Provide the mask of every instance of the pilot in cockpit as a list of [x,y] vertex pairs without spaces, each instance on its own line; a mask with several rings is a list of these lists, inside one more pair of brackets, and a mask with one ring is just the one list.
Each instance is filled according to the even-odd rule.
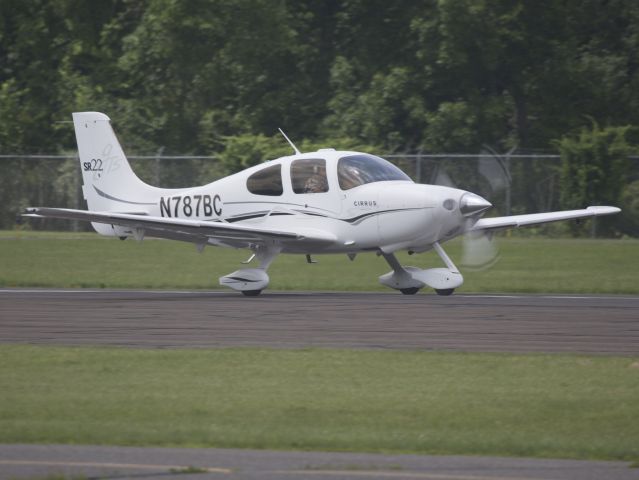
[[328,186],[325,178],[318,174],[315,174],[307,179],[304,189],[304,193],[322,193],[328,191]]
[[317,171],[306,180],[304,187],[304,193],[322,193],[328,191],[328,184],[325,172],[325,170]]

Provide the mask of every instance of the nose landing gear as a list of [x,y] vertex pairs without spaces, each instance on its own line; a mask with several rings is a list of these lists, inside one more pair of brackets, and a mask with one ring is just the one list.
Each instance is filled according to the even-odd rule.
[[436,295],[445,296],[449,296],[453,293],[455,289],[453,288],[449,288],[451,289],[435,289],[435,292],[438,294]]
[[423,287],[428,286],[434,289],[438,295],[445,296],[451,295],[455,289],[463,284],[463,277],[459,272],[457,268],[439,244],[436,242],[432,246],[445,264],[447,268],[436,268],[424,270],[414,267],[409,266],[405,267],[400,264],[394,254],[381,253],[382,255],[393,270],[393,271],[379,277],[380,283],[394,289],[401,291],[402,294],[409,295],[415,294]]

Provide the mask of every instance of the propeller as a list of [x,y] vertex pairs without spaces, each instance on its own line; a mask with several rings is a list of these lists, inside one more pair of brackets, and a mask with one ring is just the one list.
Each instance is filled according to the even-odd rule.
[[460,200],[460,212],[466,217],[464,228],[465,233],[462,242],[462,256],[460,264],[467,269],[480,271],[492,267],[499,259],[498,249],[494,237],[491,233],[480,231],[472,231],[473,226],[483,213],[492,207],[492,204],[483,198],[472,193],[465,193]]
[[[493,206],[484,197],[497,198],[501,192],[506,192],[506,211],[509,211],[511,178],[509,168],[509,157],[514,152],[515,148],[501,156],[489,147],[483,147],[476,164],[468,163],[461,165],[457,163],[453,164],[451,168],[444,168],[445,162],[440,163],[433,174],[433,183],[458,188],[460,183],[468,190],[480,192],[482,196],[469,193],[464,195],[460,202],[460,210],[466,218],[464,228],[465,232],[462,242],[462,256],[459,265],[467,269],[479,271],[490,268],[497,263],[500,257],[497,242],[492,232],[478,231],[472,232],[472,227],[485,211]],[[457,182],[452,179],[456,177],[465,179],[465,182]]]
[[478,271],[489,269],[498,262],[500,258],[499,251],[494,235],[479,231],[481,232],[468,232],[463,236],[462,245],[462,255],[460,265],[469,270]]

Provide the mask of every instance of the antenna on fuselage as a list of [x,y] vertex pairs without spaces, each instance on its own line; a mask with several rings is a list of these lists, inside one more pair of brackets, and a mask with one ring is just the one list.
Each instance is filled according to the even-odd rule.
[[281,128],[278,128],[279,131],[284,137],[293,149],[297,155],[301,154],[301,153],[291,140],[288,137]]

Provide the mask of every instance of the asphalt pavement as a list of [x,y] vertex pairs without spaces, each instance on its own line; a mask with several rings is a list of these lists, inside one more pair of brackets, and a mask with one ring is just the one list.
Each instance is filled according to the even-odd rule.
[[385,480],[419,479],[427,480],[639,480],[639,468],[632,468],[629,462],[524,459],[513,458],[446,456],[394,455],[326,452],[284,452],[251,450],[78,446],[0,445],[0,480],[35,479],[53,475],[66,475],[69,479],[80,476],[90,479],[142,479],[146,480],[193,479],[227,479],[265,480],[288,479],[330,480]]
[[595,354],[639,355],[639,297],[609,296],[515,295],[454,295],[447,297],[424,294],[409,296],[393,293],[309,293],[268,292],[251,299],[235,292],[215,292],[90,290],[1,289],[0,294],[0,343],[13,343],[63,345],[105,345],[150,348],[202,348],[247,346],[277,348],[306,348],[310,347],[517,352],[565,352]]

